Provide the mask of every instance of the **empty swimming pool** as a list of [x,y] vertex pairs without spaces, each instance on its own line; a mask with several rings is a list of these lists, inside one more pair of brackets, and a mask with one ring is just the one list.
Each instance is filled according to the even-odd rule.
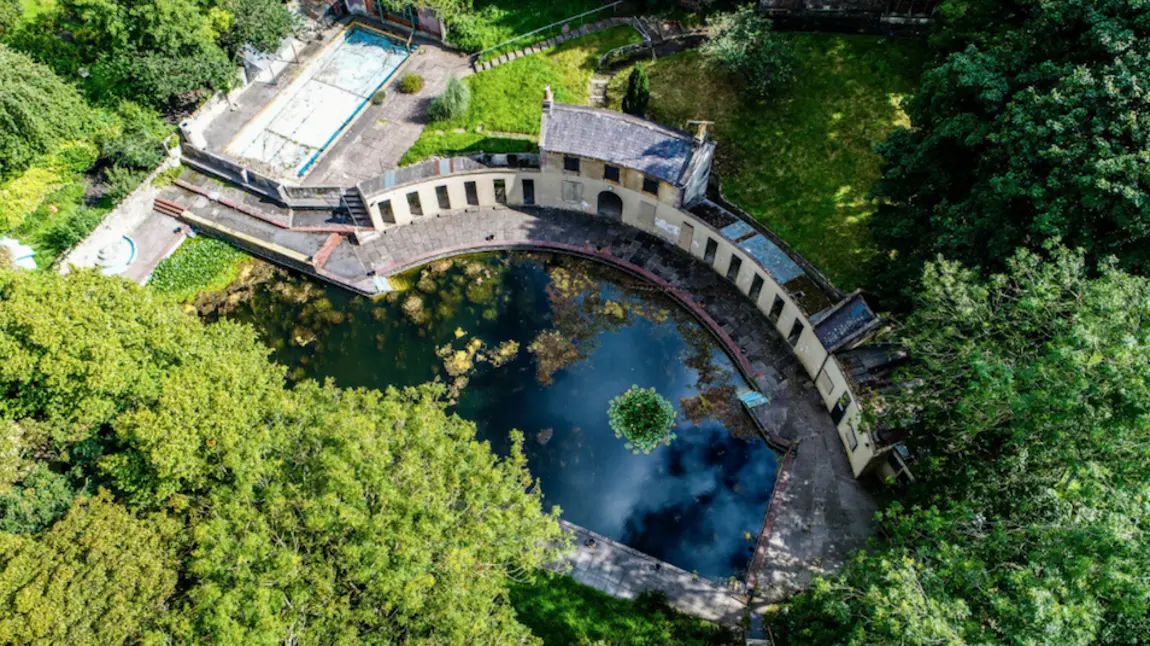
[[342,41],[334,44],[307,68],[302,74],[243,129],[226,148],[231,155],[263,162],[297,176],[303,176],[322,153],[411,54],[404,46],[375,31],[357,26],[344,32]]

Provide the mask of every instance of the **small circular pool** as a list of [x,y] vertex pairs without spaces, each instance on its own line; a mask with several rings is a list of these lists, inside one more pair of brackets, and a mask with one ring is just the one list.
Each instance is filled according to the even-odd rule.
[[[563,518],[707,578],[742,576],[750,560],[775,479],[777,456],[760,438],[735,397],[748,386],[716,341],[690,314],[658,290],[616,270],[585,260],[559,254],[481,254],[435,263],[392,280],[401,290],[375,302],[294,274],[278,273],[275,279],[257,284],[248,299],[224,299],[209,318],[222,316],[253,324],[294,378],[331,378],[340,386],[381,388],[439,380],[447,386],[457,414],[476,422],[479,436],[503,454],[508,450],[510,429],[522,430],[530,470],[540,481],[545,504],[561,506]],[[608,426],[608,401],[634,384],[655,389],[674,404],[678,415],[674,441],[647,454],[633,454]]]

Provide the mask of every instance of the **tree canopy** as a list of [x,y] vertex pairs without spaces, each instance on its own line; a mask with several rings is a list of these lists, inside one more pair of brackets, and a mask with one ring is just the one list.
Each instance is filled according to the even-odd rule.
[[917,480],[904,497],[879,514],[888,537],[876,550],[857,556],[839,576],[817,582],[791,605],[779,623],[789,643],[884,644],[1133,644],[1150,634],[1150,470],[1150,282],[1103,263],[1094,279],[1082,255],[1053,246],[1050,261],[1023,250],[1007,261],[1007,271],[982,280],[975,271],[948,260],[928,265],[916,309],[905,326],[905,345],[917,362],[899,378],[907,387],[871,405],[883,412],[880,423],[907,431]]
[[425,387],[382,393],[309,383],[286,389],[282,367],[272,364],[249,328],[225,322],[205,326],[168,300],[125,282],[84,272],[64,276],[0,272],[0,422],[1,426],[0,505],[25,509],[21,526],[0,526],[0,634],[19,644],[39,639],[77,644],[111,644],[160,639],[222,643],[534,643],[507,603],[507,584],[551,560],[561,537],[555,517],[545,514],[518,447],[504,460],[474,438],[474,425],[446,413],[441,388]]
[[994,0],[952,0],[940,7],[941,25],[933,39],[937,46],[937,63],[923,74],[921,87],[907,108],[913,127],[897,130],[879,149],[885,160],[883,177],[873,190],[882,203],[870,225],[881,250],[875,283],[889,294],[916,283],[925,262],[939,254],[985,271],[1000,271],[1017,246],[1038,249],[1048,238],[1061,237],[1069,246],[1083,248],[1092,260],[1116,254],[1122,267],[1144,274],[1150,266],[1150,125],[1144,117],[1150,80],[1150,14],[1141,0],[1075,0],[1005,3]]
[[52,151],[66,141],[83,138],[90,133],[95,115],[77,89],[61,80],[50,68],[35,62],[25,55],[0,44],[0,178],[17,174],[30,166],[36,157]]
[[702,52],[706,59],[720,68],[739,75],[744,82],[743,90],[755,98],[763,99],[772,97],[791,80],[794,70],[793,56],[789,46],[773,33],[771,20],[762,13],[751,3],[728,13],[720,13],[709,18],[708,23],[715,33],[703,46]]

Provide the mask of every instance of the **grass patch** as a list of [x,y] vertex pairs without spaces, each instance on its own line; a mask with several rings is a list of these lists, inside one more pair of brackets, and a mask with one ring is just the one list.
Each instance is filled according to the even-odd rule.
[[458,119],[431,123],[427,128],[447,130],[462,128],[471,131],[481,125],[485,130],[538,135],[544,85],[550,84],[558,102],[585,104],[588,98],[588,87],[599,57],[610,49],[640,40],[639,35],[630,26],[622,26],[568,42],[542,53],[524,57],[484,72],[468,76],[465,80],[471,92],[470,106],[466,114]]
[[[477,51],[491,47],[556,22],[602,6],[602,0],[567,0],[561,3],[548,0],[518,0],[514,3],[503,0],[474,0],[472,12],[452,25],[451,38],[455,44],[469,51]],[[531,44],[535,39],[528,37],[516,42],[513,49]],[[605,11],[593,16],[592,21],[612,16],[613,12]]]
[[400,167],[413,164],[435,155],[444,156],[480,153],[526,153],[538,151],[538,145],[534,140],[500,137],[490,137],[480,133],[466,132],[462,133],[446,132],[441,135],[426,131],[404,155],[399,162]]
[[[550,83],[558,102],[584,104],[588,101],[588,87],[599,57],[609,49],[640,40],[639,35],[630,26],[622,26],[571,41],[542,53],[521,58],[490,70],[469,76],[464,81],[469,87],[471,97],[468,111],[461,118],[430,123],[401,161],[401,165],[413,163],[432,154],[446,155],[480,151],[491,152],[526,152],[536,149],[532,142],[500,138],[497,132],[538,135],[542,108],[543,87]],[[476,132],[477,128],[493,134],[489,136]],[[453,133],[457,129],[465,129],[467,133]],[[498,150],[484,146],[504,146]],[[446,134],[436,135],[436,130],[442,130]]]
[[588,646],[601,644],[615,646],[654,646],[674,644],[678,646],[714,646],[739,644],[732,632],[717,625],[676,612],[655,596],[645,595],[633,602],[613,598],[568,577],[547,573],[539,575],[534,583],[516,585],[511,588],[510,598],[520,622],[529,627],[548,646]]
[[[719,143],[716,169],[723,177],[726,196],[770,227],[843,289],[862,287],[867,279],[864,266],[877,252],[866,224],[876,205],[867,195],[879,175],[880,158],[872,150],[896,125],[909,125],[900,103],[915,89],[927,50],[919,41],[879,37],[797,33],[785,35],[797,55],[796,81],[779,101],[764,103],[746,101],[737,90],[739,81],[707,68],[698,52],[686,52],[649,65],[652,118],[682,129],[690,119],[715,120],[714,134]],[[614,78],[609,94],[617,107],[624,93],[626,72]]]
[[187,239],[176,251],[157,266],[147,285],[158,293],[171,295],[181,302],[191,301],[198,293],[222,290],[235,280],[243,264],[250,259],[249,255],[222,241],[204,236]]

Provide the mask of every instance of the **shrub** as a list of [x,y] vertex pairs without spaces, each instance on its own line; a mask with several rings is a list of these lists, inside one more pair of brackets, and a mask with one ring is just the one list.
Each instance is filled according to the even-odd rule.
[[147,171],[128,168],[121,166],[111,166],[105,172],[105,178],[108,185],[108,190],[106,194],[107,199],[113,204],[119,203],[136,189],[147,175]]
[[450,76],[444,92],[433,100],[429,108],[429,117],[435,121],[445,121],[462,117],[468,110],[470,103],[470,91],[467,85],[455,76]]
[[772,32],[770,19],[756,11],[751,4],[730,13],[719,14],[707,21],[717,34],[703,46],[702,52],[706,59],[719,68],[743,76],[745,92],[757,98],[766,98],[771,96],[790,81],[794,72],[793,55],[788,45]]
[[166,124],[157,112],[130,101],[122,101],[116,110],[120,126],[117,133],[103,142],[101,148],[101,157],[115,165],[139,170],[156,168],[165,158],[164,140],[171,134],[171,127]]
[[52,255],[58,255],[71,248],[88,236],[102,221],[105,211],[91,208],[83,205],[77,205],[39,235],[39,243]]
[[39,206],[49,194],[61,187],[66,181],[62,175],[52,168],[33,167],[0,187],[0,231],[6,231],[23,223],[27,216]]
[[674,423],[676,414],[672,405],[667,399],[659,395],[654,388],[645,389],[634,386],[610,401],[608,412],[609,423],[616,436],[627,440],[627,447],[635,453],[649,453],[661,445],[668,445],[676,437],[670,431]]
[[381,89],[374,94],[371,99],[371,103],[374,105],[380,105],[385,101],[386,97],[386,91]]
[[405,94],[415,94],[421,91],[424,86],[424,80],[420,75],[414,74],[406,74],[401,79],[399,83],[399,90]]
[[645,117],[650,98],[650,92],[649,79],[645,67],[637,64],[629,75],[626,93],[622,102],[622,110],[626,113],[641,117]]

